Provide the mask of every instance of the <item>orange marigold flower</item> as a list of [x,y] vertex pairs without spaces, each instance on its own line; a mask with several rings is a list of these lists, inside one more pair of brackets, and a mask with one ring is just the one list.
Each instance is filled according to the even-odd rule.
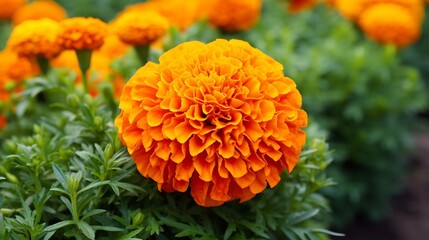
[[150,11],[141,12],[126,12],[120,16],[115,24],[116,28],[116,32],[119,38],[124,42],[133,45],[146,45],[153,42],[161,37],[166,34],[169,26],[168,20],[161,15],[156,12]]
[[11,80],[17,82],[18,82],[27,78],[38,74],[38,67],[36,62],[26,57],[18,56],[16,52],[13,52],[8,48],[0,52],[0,77],[7,81]]
[[27,0],[1,0],[0,3],[0,20],[5,20],[10,19],[17,10],[22,7],[27,3]]
[[246,30],[252,27],[256,23],[259,18],[261,10],[262,0],[210,0],[208,12],[208,19],[210,23],[224,31],[230,32],[237,31]]
[[107,24],[99,19],[90,17],[88,18],[80,17],[77,17],[64,20],[60,23],[63,29],[59,36],[59,41],[62,46],[66,49],[81,50],[85,49],[89,49],[94,50],[100,48],[103,44],[108,32]]
[[291,0],[288,6],[288,11],[291,12],[295,13],[312,7],[317,3],[317,0]]
[[95,51],[95,53],[100,53],[106,56],[111,59],[114,59],[118,57],[122,56],[129,50],[130,46],[121,41],[117,35],[113,33],[109,33],[105,38],[104,45],[103,43],[102,47]]
[[422,21],[424,14],[424,5],[422,0],[352,0],[354,1],[346,0],[336,0],[336,6],[339,11],[344,17],[353,21],[357,21],[361,14],[367,9],[374,5],[384,3],[388,3],[397,4],[408,9],[411,13],[418,21]]
[[32,20],[26,21],[19,25],[14,28],[12,32],[8,41],[8,46],[14,51],[23,56],[41,56],[49,59],[55,57],[62,51],[62,47],[60,45],[58,41],[58,35],[61,29],[59,23],[53,20],[45,18],[46,19]]
[[13,24],[16,25],[28,20],[34,20],[38,19],[47,18],[57,21],[60,21],[67,18],[67,14],[65,10],[62,6],[51,0],[38,0],[28,4],[21,8],[13,15],[12,20]]
[[377,4],[365,11],[360,18],[359,23],[360,26],[367,36],[372,39],[384,44],[394,44],[401,47],[406,46],[416,41],[420,35],[420,23],[416,21],[409,11],[398,5],[394,4],[389,4]]
[[242,202],[248,200],[265,189],[268,183],[273,188],[280,180],[280,173],[286,169],[290,172],[296,164],[305,140],[305,133],[301,128],[307,125],[307,114],[300,108],[302,100],[293,80],[284,76],[282,65],[244,41],[236,40],[217,40],[206,45],[200,42],[186,42],[161,55],[159,64],[149,62],[137,71],[124,87],[120,102],[122,111],[115,121],[121,140],[127,147],[141,174],[158,182],[158,190],[185,192],[190,185],[192,196],[200,206],[217,206],[231,200],[238,199]]
[[182,30],[186,29],[202,17],[206,9],[200,8],[202,0],[151,0],[146,2],[129,5],[128,7],[124,9],[123,14],[127,12],[137,12],[156,11],[167,19],[172,26],[175,26]]

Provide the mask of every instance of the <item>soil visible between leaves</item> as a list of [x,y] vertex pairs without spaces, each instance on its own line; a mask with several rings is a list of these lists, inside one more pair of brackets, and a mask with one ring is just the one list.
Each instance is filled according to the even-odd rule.
[[332,238],[336,240],[425,240],[429,239],[429,132],[416,134],[414,138],[414,149],[412,159],[410,162],[410,171],[404,186],[403,192],[399,195],[393,198],[391,205],[391,213],[383,220],[376,223],[364,220],[357,219],[356,222],[346,228],[343,232],[347,236],[340,238]]

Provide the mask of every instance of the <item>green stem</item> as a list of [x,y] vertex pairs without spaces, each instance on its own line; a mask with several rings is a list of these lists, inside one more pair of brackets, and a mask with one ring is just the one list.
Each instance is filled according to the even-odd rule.
[[49,72],[50,68],[49,60],[44,57],[40,56],[37,56],[37,62],[40,68],[41,72],[43,76],[47,76],[48,72]]
[[4,48],[6,45],[7,40],[9,35],[10,35],[11,27],[10,21],[4,20],[0,20],[0,50],[4,49]]
[[85,50],[76,50],[76,54],[78,59],[80,68],[82,73],[82,77],[85,93],[88,93],[89,91],[88,82],[86,74],[90,66],[91,60],[92,50],[88,49],[83,49]]
[[71,193],[70,198],[71,196],[72,213],[72,217],[74,222],[77,223],[79,222],[79,217],[77,205],[77,197],[76,193]]
[[148,61],[149,51],[150,47],[149,44],[145,44],[147,45],[138,45],[134,46],[135,50],[140,61],[142,65],[145,65]]

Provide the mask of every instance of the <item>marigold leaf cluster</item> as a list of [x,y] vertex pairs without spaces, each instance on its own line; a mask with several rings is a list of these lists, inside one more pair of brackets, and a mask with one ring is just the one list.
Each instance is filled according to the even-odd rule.
[[36,0],[26,5],[21,8],[13,15],[12,19],[13,25],[17,25],[27,20],[34,20],[38,19],[47,18],[54,20],[58,22],[67,18],[67,13],[65,9],[59,4],[52,0]]
[[152,43],[166,34],[169,27],[169,21],[161,15],[156,12],[152,11],[145,11],[143,12],[126,12],[120,16],[115,23],[115,27],[117,35],[123,42],[128,44],[135,45],[146,45]]
[[35,56],[41,56],[49,59],[54,57],[58,55],[62,50],[62,48],[58,41],[58,36],[61,30],[60,24],[53,20],[47,18],[43,19],[35,20],[30,20],[26,21],[19,25],[14,28],[9,38],[8,43],[8,47],[19,54],[19,55],[32,57]]
[[59,35],[59,42],[65,49],[80,50],[87,49],[94,50],[99,48],[104,44],[104,40],[108,33],[108,29],[107,24],[99,19],[90,17],[86,18],[82,17],[76,17],[72,18],[66,19],[60,22],[62,29]]
[[294,168],[305,140],[305,132],[300,129],[307,125],[307,115],[301,108],[301,97],[293,80],[284,76],[282,65],[245,42],[237,40],[226,41],[220,39],[206,45],[200,42],[189,42],[181,44],[162,55],[159,64],[150,62],[136,72],[126,85],[120,100],[120,107],[122,111],[115,121],[121,139],[134,159],[141,174],[157,182],[159,190],[185,192],[190,185],[192,198],[201,206],[216,206],[237,198],[242,202],[250,199],[265,189],[268,181],[269,187],[274,187],[280,180],[280,173],[286,169],[290,172]]
[[259,20],[262,4],[262,0],[210,0],[207,7],[208,11],[207,15],[208,20],[211,24],[224,31],[230,32],[246,30],[250,28]]

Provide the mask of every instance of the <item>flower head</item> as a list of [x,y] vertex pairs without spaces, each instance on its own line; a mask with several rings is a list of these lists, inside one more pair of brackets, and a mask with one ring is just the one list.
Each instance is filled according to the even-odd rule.
[[259,18],[261,10],[262,0],[210,0],[208,10],[208,19],[211,24],[215,26],[224,31],[232,32],[237,31],[246,30],[250,28],[256,23]]
[[8,46],[14,51],[23,56],[41,56],[49,59],[55,57],[61,52],[62,48],[58,41],[58,35],[61,29],[59,23],[53,20],[45,18],[46,19],[32,20],[28,20],[17,26],[13,30],[8,41]]
[[36,62],[26,57],[19,56],[16,52],[12,51],[8,48],[0,52],[0,78],[4,81],[10,81],[19,82],[24,79],[28,77],[36,75],[39,72]]
[[416,41],[420,35],[420,25],[410,13],[407,9],[395,4],[377,4],[365,11],[359,19],[359,25],[368,37],[381,43],[386,44],[394,44],[401,47],[408,45]]
[[169,26],[168,20],[161,15],[156,12],[150,11],[141,12],[126,12],[120,16],[115,24],[117,36],[124,42],[133,45],[146,45],[153,42],[161,37],[166,34]]
[[13,16],[18,9],[24,6],[27,2],[27,0],[1,0],[0,3],[0,20],[4,20],[9,19]]
[[125,86],[120,101],[122,111],[115,121],[121,139],[127,147],[141,174],[157,182],[159,190],[185,192],[190,185],[192,196],[199,205],[208,206],[216,206],[237,198],[242,202],[251,198],[265,189],[268,183],[273,188],[280,180],[280,173],[286,169],[290,172],[294,168],[305,140],[305,132],[300,129],[307,125],[307,114],[300,108],[302,99],[293,80],[284,76],[282,65],[245,42],[237,40],[217,40],[206,45],[200,42],[186,42],[161,55],[159,64],[150,62],[138,70]]
[[172,26],[175,26],[182,30],[184,30],[201,18],[204,9],[200,8],[201,2],[205,1],[197,0],[149,0],[149,1],[141,3],[130,5],[124,10],[122,14],[129,12],[139,12],[154,11],[158,13],[167,19]]
[[422,20],[424,15],[423,2],[422,0],[352,0],[354,1],[346,0],[336,0],[336,6],[339,11],[344,17],[353,21],[357,21],[363,12],[367,9],[373,6],[378,4],[387,3],[396,4],[408,9],[411,13],[418,21]]
[[38,19],[47,18],[57,21],[57,22],[67,18],[67,14],[65,10],[62,6],[51,0],[38,0],[26,5],[18,10],[13,16],[12,21],[15,26],[27,20],[34,20]]
[[76,17],[64,20],[60,23],[63,28],[59,36],[59,41],[62,46],[66,49],[80,50],[87,49],[95,50],[101,47],[108,32],[107,24],[100,20],[101,19],[93,18]]

